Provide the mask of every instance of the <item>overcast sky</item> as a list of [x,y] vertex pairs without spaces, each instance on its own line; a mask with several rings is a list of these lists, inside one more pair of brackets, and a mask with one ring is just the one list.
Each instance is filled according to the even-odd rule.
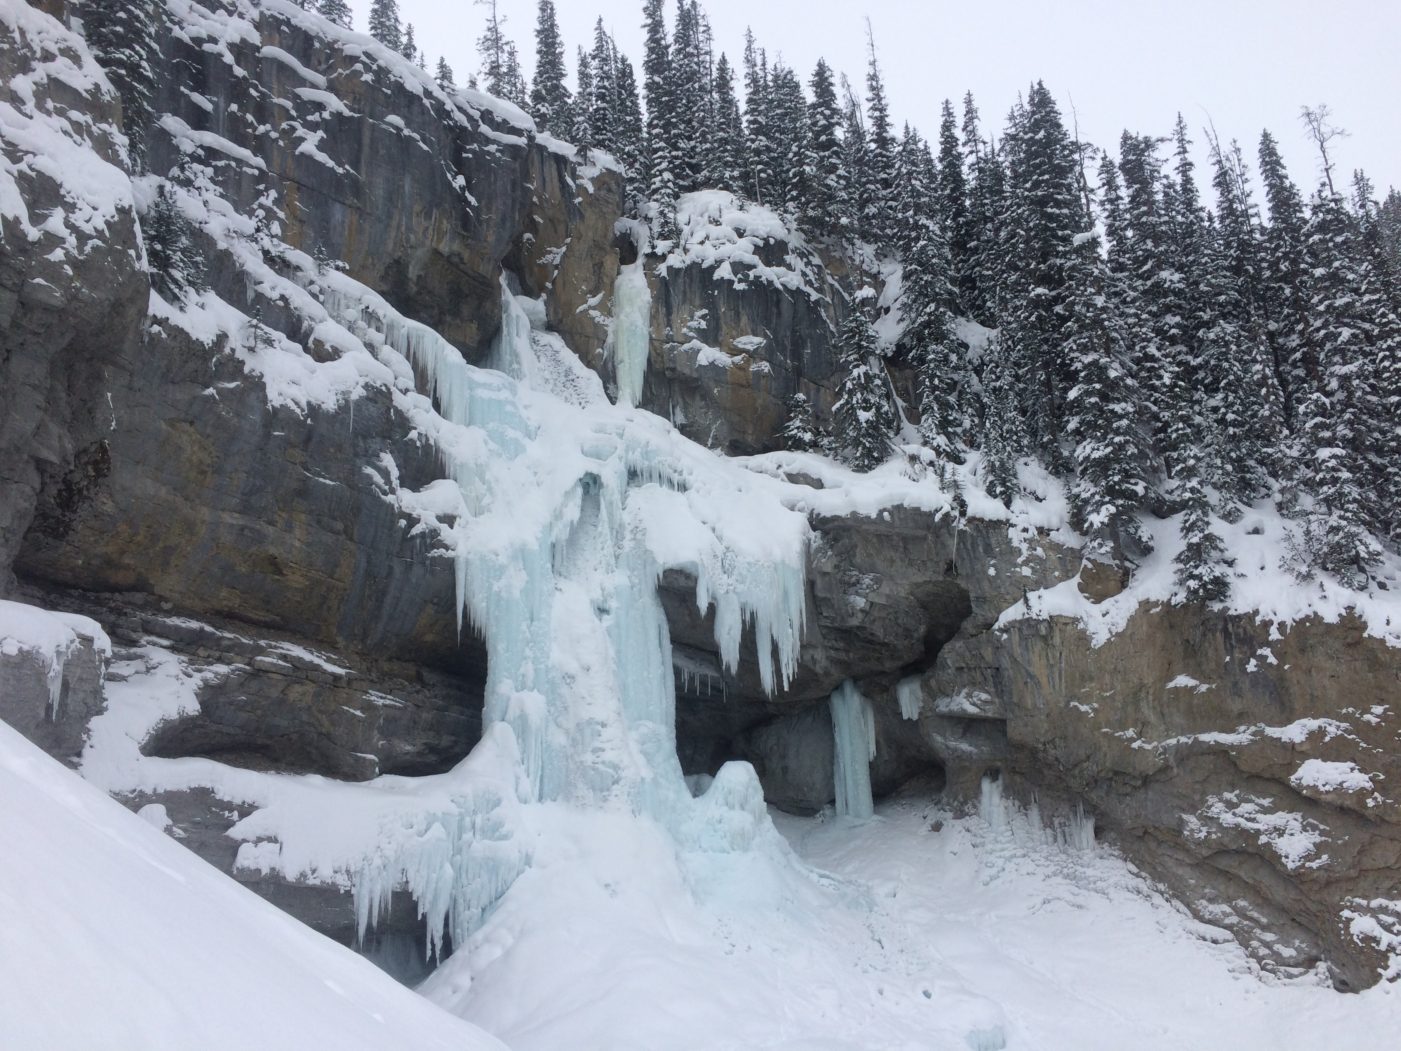
[[[1210,118],[1224,141],[1239,138],[1253,170],[1260,129],[1268,127],[1281,143],[1291,174],[1307,193],[1318,178],[1318,165],[1297,118],[1301,105],[1326,102],[1350,137],[1336,146],[1341,171],[1363,166],[1381,190],[1401,182],[1401,0],[962,0],[702,0],[720,48],[737,64],[748,25],[761,45],[807,77],[820,55],[864,90],[866,18],[869,14],[895,120],[915,124],[927,138],[937,134],[940,102],[972,90],[988,129],[999,135],[1006,112],[1029,82],[1040,77],[1058,98],[1069,124],[1072,102],[1083,137],[1100,146],[1114,146],[1122,130],[1167,134],[1181,109],[1201,150],[1201,129]],[[399,0],[405,20],[413,23],[431,69],[441,53],[462,82],[479,66],[474,44],[484,25],[485,9],[466,0]],[[591,42],[593,22],[599,15],[641,71],[641,0],[555,0],[573,75],[576,46]],[[536,0],[497,0],[529,73],[533,68]],[[358,30],[366,27],[369,0],[352,0]],[[675,0],[667,0],[668,26],[673,22]]]

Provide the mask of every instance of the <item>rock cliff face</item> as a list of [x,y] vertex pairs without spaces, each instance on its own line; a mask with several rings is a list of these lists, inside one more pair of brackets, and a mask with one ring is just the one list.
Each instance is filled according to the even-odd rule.
[[[34,119],[68,122],[70,144],[111,186],[71,185],[38,159],[42,144],[13,135],[2,141],[30,222],[6,208],[0,263],[0,594],[20,580],[32,602],[91,614],[130,652],[153,636],[204,675],[194,711],[159,727],[145,752],[352,779],[443,770],[478,738],[485,655],[469,630],[459,635],[451,564],[410,531],[384,480],[389,462],[406,490],[440,477],[437,459],[384,387],[334,405],[271,404],[264,382],[235,355],[149,313],[135,203],[146,191],[125,172],[114,98],[78,41],[49,16],[27,8],[16,32],[0,36],[1,100]],[[967,806],[993,775],[1045,814],[1086,807],[1103,836],[1271,965],[1288,971],[1326,960],[1342,988],[1374,982],[1401,934],[1401,820],[1396,707],[1401,655],[1352,624],[1301,623],[1287,630],[1190,606],[1144,608],[1101,647],[1067,617],[996,623],[1024,594],[1080,575],[1082,590],[1101,597],[1121,585],[1080,564],[1079,551],[1034,532],[896,507],[865,516],[813,517],[806,636],[794,682],[769,698],[751,665],[727,674],[686,579],[662,582],[677,659],[679,749],[688,772],[712,772],[729,757],[752,760],[774,804],[812,812],[832,801],[832,731],[825,698],[848,678],[873,702],[878,744],[872,779],[879,793],[921,776]],[[442,98],[375,48],[329,34],[289,5],[171,0],[149,163],[163,173],[188,152],[249,230],[260,209],[290,247],[323,251],[406,315],[434,326],[473,361],[485,360],[500,323],[500,280],[545,299],[548,323],[589,366],[611,377],[604,353],[612,282],[633,245],[618,233],[624,190],[615,170],[580,165],[482,97]],[[809,253],[806,291],[763,279],[726,280],[701,261],[649,259],[653,336],[643,403],[696,440],[730,454],[773,449],[786,398],[798,390],[828,409],[837,377],[832,334],[846,306],[835,272]],[[322,354],[287,302],[212,241],[202,244],[215,292]],[[194,795],[130,800],[162,803],[190,846],[230,869],[233,802]],[[349,894],[263,879],[254,888],[346,941],[355,933]],[[58,753],[76,754],[82,728],[53,731],[30,725]],[[758,266],[792,266],[793,248],[775,239],[761,245]],[[386,937],[418,935],[408,902],[392,909]],[[30,673],[0,657],[0,685]]]

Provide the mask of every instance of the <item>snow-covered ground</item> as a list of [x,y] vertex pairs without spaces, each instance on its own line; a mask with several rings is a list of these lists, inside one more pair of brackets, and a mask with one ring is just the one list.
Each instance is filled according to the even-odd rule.
[[559,814],[556,834],[480,933],[422,987],[427,996],[504,1038],[517,1051],[576,1049],[767,1049],[839,1051],[1141,1051],[1230,1048],[1234,1051],[1381,1051],[1395,1047],[1401,999],[1389,985],[1353,997],[1336,993],[1321,979],[1285,982],[1260,973],[1226,932],[1199,923],[1153,890],[1115,852],[1072,845],[1012,810],[956,819],[926,799],[887,803],[869,823],[773,816],[797,855],[792,864],[718,862],[697,886],[657,834],[616,818]]
[[17,1051],[248,1051],[306,1051],[313,1048],[372,1049],[403,1047],[485,1051],[502,1046],[470,1025],[441,1012],[350,951],[322,937],[258,898],[52,759],[0,721],[0,1046]]

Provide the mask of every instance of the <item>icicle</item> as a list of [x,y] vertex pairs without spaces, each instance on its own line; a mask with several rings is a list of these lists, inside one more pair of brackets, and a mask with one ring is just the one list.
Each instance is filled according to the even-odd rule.
[[896,693],[902,717],[907,720],[914,721],[918,720],[920,714],[923,698],[922,679],[918,676],[911,676],[901,680],[897,685]]
[[849,679],[831,695],[830,704],[834,733],[835,755],[834,771],[836,796],[836,812],[838,816],[864,819],[873,816],[873,805],[869,766],[875,755],[875,736],[873,714],[868,702]]

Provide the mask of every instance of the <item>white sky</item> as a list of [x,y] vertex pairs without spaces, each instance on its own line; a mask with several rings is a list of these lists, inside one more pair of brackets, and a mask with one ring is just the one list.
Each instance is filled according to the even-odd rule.
[[[1347,179],[1354,167],[1364,167],[1382,192],[1401,181],[1401,0],[965,0],[940,3],[915,0],[703,0],[720,48],[738,65],[747,24],[761,44],[807,78],[820,55],[864,91],[866,15],[870,15],[896,124],[909,120],[929,139],[937,136],[940,101],[973,90],[986,130],[1000,135],[1006,112],[1028,83],[1041,77],[1058,98],[1069,124],[1072,99],[1084,139],[1115,149],[1122,129],[1167,135],[1180,108],[1192,129],[1202,169],[1206,160],[1200,130],[1210,116],[1223,140],[1240,139],[1253,172],[1260,129],[1268,127],[1280,142],[1291,174],[1307,195],[1317,178],[1317,163],[1297,117],[1301,105],[1326,102],[1350,137],[1335,146],[1339,168]],[[399,0],[432,67],[442,53],[463,83],[478,65],[475,47],[486,11],[467,0]],[[555,0],[573,77],[575,48],[591,41],[593,22],[600,15],[642,73],[641,0]],[[497,0],[528,70],[533,69],[536,0]],[[369,0],[352,0],[358,29],[365,30]],[[1210,200],[1209,170],[1198,176]],[[668,26],[672,24],[675,0],[667,0]]]

